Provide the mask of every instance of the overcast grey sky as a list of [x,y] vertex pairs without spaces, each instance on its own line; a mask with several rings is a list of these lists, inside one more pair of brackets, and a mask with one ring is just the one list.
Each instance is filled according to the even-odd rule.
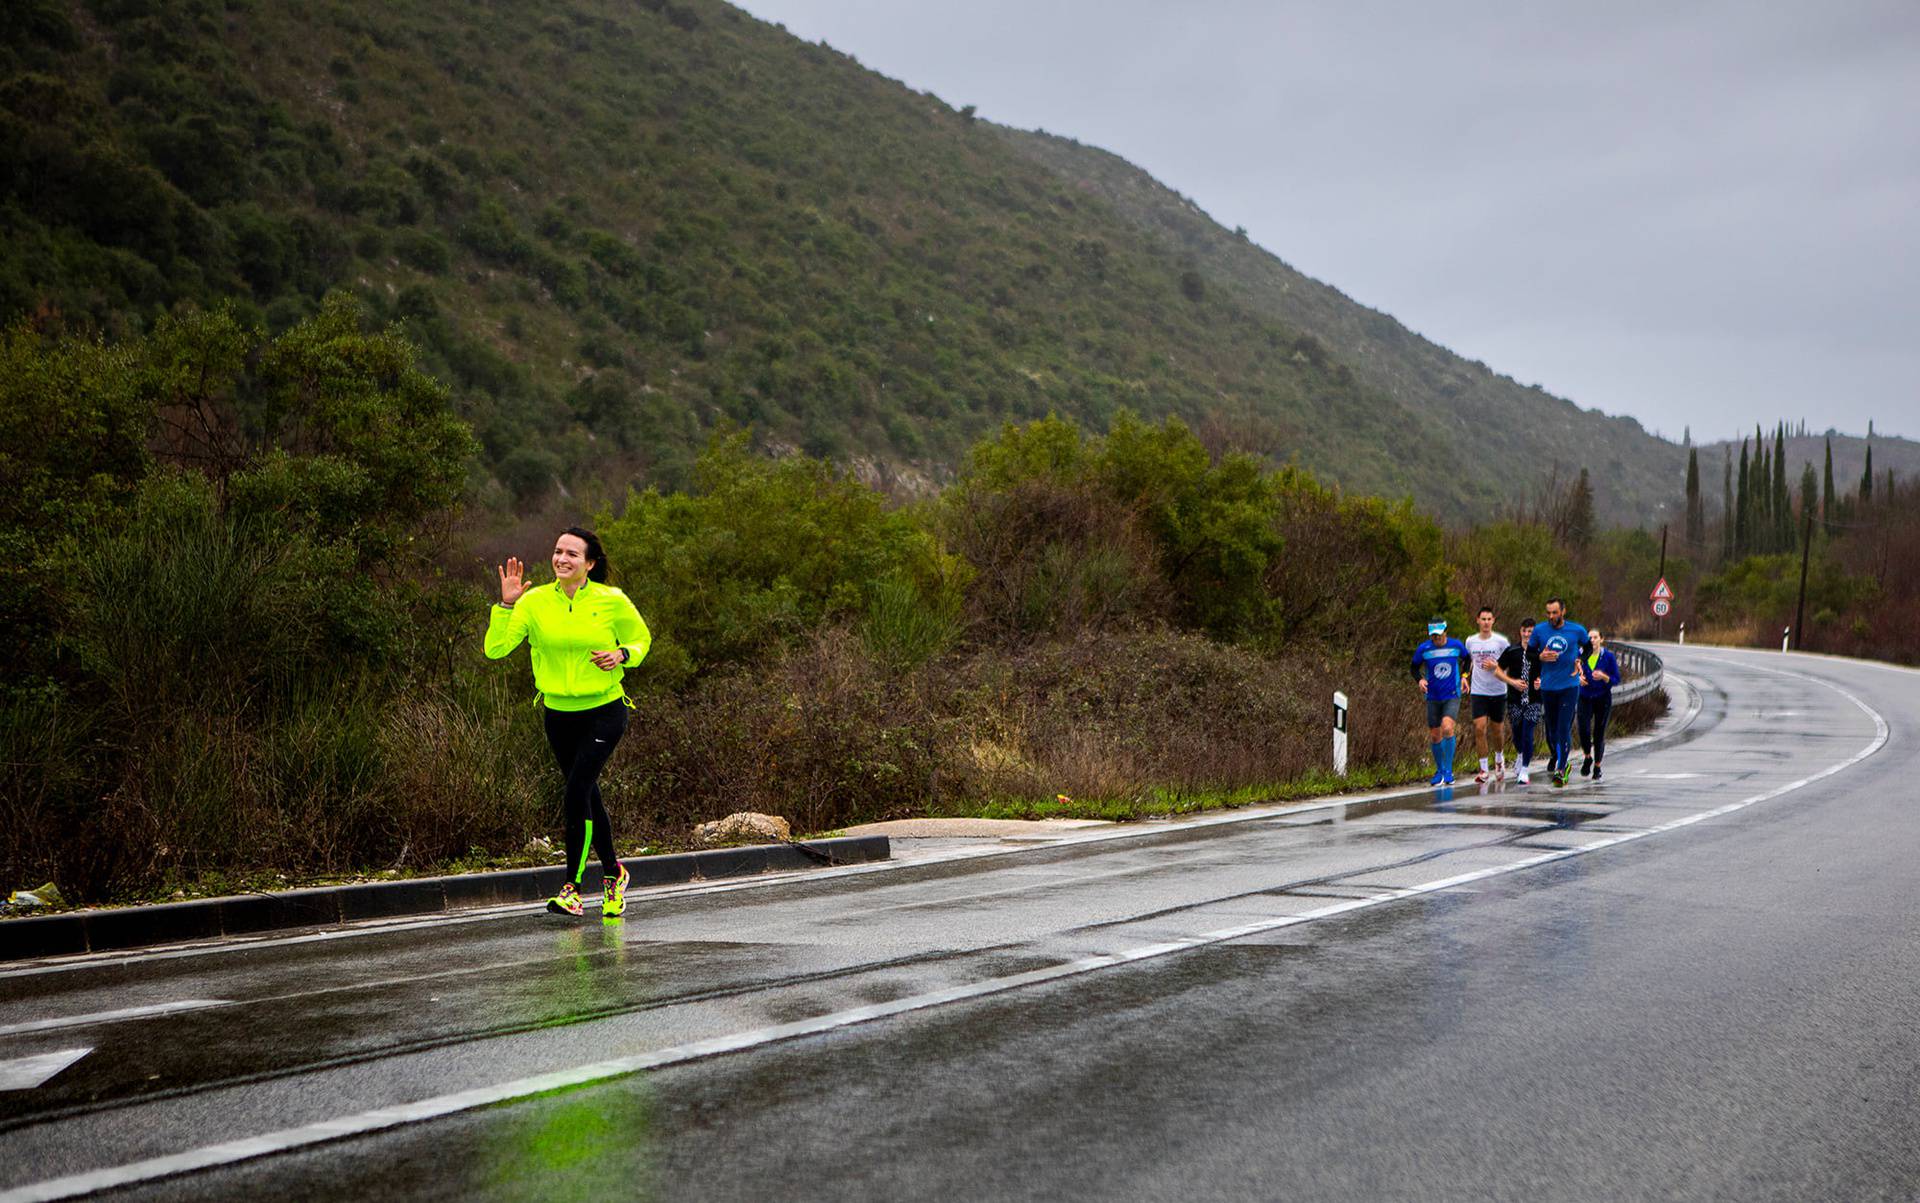
[[1920,1],[1599,5],[1201,0],[744,0],[748,12],[855,55],[866,66],[1004,124],[1065,134],[1123,155],[1288,262],[1458,352],[1592,408],[1631,415],[1672,438],[1720,439],[1777,418],[1920,438]]

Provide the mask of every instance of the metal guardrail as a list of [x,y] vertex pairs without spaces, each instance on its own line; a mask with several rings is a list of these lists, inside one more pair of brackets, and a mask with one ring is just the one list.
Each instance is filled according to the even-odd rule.
[[1623,681],[1613,690],[1613,703],[1619,705],[1647,696],[1661,688],[1665,665],[1661,657],[1649,649],[1625,643],[1612,643],[1611,647],[1623,670]]

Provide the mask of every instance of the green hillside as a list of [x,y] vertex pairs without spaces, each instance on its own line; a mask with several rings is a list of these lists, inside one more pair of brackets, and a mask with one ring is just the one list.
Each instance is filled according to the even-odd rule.
[[1007,130],[1006,142],[1024,155],[1051,168],[1121,212],[1146,237],[1184,256],[1209,277],[1231,282],[1254,310],[1320,340],[1351,366],[1362,385],[1432,417],[1457,446],[1483,448],[1501,462],[1524,464],[1530,480],[1558,465],[1562,480],[1587,465],[1601,484],[1596,501],[1601,519],[1619,525],[1657,524],[1672,515],[1684,481],[1685,452],[1675,444],[1648,434],[1636,420],[1587,410],[1536,387],[1521,384],[1479,362],[1463,358],[1409,330],[1391,316],[1362,305],[1216,223],[1191,202],[1121,158],[1066,138]]
[[711,428],[750,423],[768,446],[833,457],[909,494],[947,478],[967,443],[1004,422],[1057,412],[1100,430],[1119,409],[1185,418],[1209,443],[1297,461],[1353,490],[1408,494],[1448,518],[1485,514],[1496,501],[1469,477],[1407,470],[1439,453],[1466,462],[1465,415],[1488,413],[1517,440],[1500,448],[1544,466],[1576,443],[1620,486],[1601,495],[1602,514],[1632,519],[1679,490],[1678,452],[1626,420],[1602,418],[1458,360],[1204,222],[1153,226],[1140,199],[1099,181],[1126,164],[1091,169],[1085,149],[1011,134],[713,0],[577,0],[556,4],[213,0],[24,0],[0,35],[0,317],[119,335],[143,330],[172,305],[229,302],[278,331],[313,312],[329,287],[354,288],[378,317],[404,321],[480,436],[487,475],[473,487],[493,507],[536,507],[556,489],[614,494],[631,481],[679,483]]

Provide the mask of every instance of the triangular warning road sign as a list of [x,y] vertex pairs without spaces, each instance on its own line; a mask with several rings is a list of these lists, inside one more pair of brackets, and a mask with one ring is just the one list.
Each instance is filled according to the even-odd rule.
[[1649,600],[1672,600],[1674,595],[1665,578],[1662,577],[1651,594]]

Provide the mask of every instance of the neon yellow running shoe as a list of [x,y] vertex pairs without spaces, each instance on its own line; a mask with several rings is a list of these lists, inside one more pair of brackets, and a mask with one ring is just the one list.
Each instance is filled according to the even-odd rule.
[[578,916],[584,915],[584,908],[576,885],[572,882],[567,882],[556,895],[548,899],[546,905],[548,912]]
[[616,877],[609,879],[605,882],[602,911],[603,917],[612,918],[622,916],[626,907],[626,890],[631,877],[628,869],[622,864]]

